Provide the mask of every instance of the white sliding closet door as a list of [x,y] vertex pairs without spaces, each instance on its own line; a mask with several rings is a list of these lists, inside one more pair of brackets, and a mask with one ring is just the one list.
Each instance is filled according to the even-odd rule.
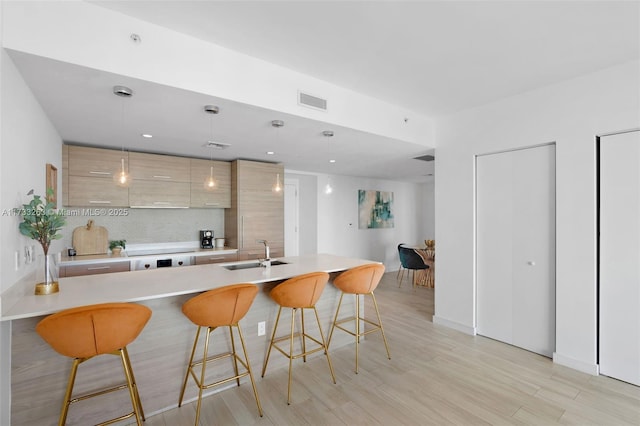
[[476,227],[477,333],[507,343],[550,357],[555,349],[555,144],[480,156],[476,160]]
[[599,302],[600,310],[599,355],[600,373],[635,384],[640,386],[640,132],[630,132],[601,138],[600,147],[600,268],[599,285],[600,293]]

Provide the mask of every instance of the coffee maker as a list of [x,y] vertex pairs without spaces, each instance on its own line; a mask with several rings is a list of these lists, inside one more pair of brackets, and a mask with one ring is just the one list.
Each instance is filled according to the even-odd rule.
[[200,244],[201,248],[206,249],[215,247],[214,246],[214,235],[213,230],[200,230]]

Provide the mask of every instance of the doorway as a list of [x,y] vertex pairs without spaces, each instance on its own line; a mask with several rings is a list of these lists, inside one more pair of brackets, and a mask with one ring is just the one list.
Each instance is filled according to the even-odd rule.
[[599,142],[599,367],[601,374],[635,384],[640,386],[640,269],[637,262],[640,257],[640,131],[634,131],[600,137]]
[[476,317],[478,334],[526,349],[550,357],[555,349],[555,143],[534,147],[476,156]]

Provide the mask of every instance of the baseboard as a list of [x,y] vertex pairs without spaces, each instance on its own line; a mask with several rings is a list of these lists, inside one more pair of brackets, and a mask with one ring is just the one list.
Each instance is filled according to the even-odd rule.
[[472,335],[476,336],[476,331],[475,327],[471,327],[452,321],[434,315],[432,318],[432,322],[435,324],[440,325],[457,330],[466,334]]
[[599,375],[599,366],[596,364],[592,364],[559,354],[555,351],[553,354],[553,362],[559,365],[565,366],[588,374],[593,375]]

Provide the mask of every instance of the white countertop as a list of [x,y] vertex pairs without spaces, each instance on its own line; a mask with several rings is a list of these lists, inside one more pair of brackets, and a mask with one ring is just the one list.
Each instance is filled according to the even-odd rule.
[[[224,268],[222,264],[212,264],[183,267],[165,268],[63,278],[59,280],[60,292],[55,294],[38,296],[32,295],[36,284],[33,280],[25,279],[15,285],[1,296],[2,308],[0,320],[13,320],[50,314],[68,308],[99,303],[114,302],[134,302],[200,292],[230,284],[247,282],[256,284],[287,279],[301,274],[318,271],[333,272],[346,270],[359,265],[377,262],[326,254],[277,258],[289,264],[231,271]],[[229,263],[249,263],[253,261]]]

